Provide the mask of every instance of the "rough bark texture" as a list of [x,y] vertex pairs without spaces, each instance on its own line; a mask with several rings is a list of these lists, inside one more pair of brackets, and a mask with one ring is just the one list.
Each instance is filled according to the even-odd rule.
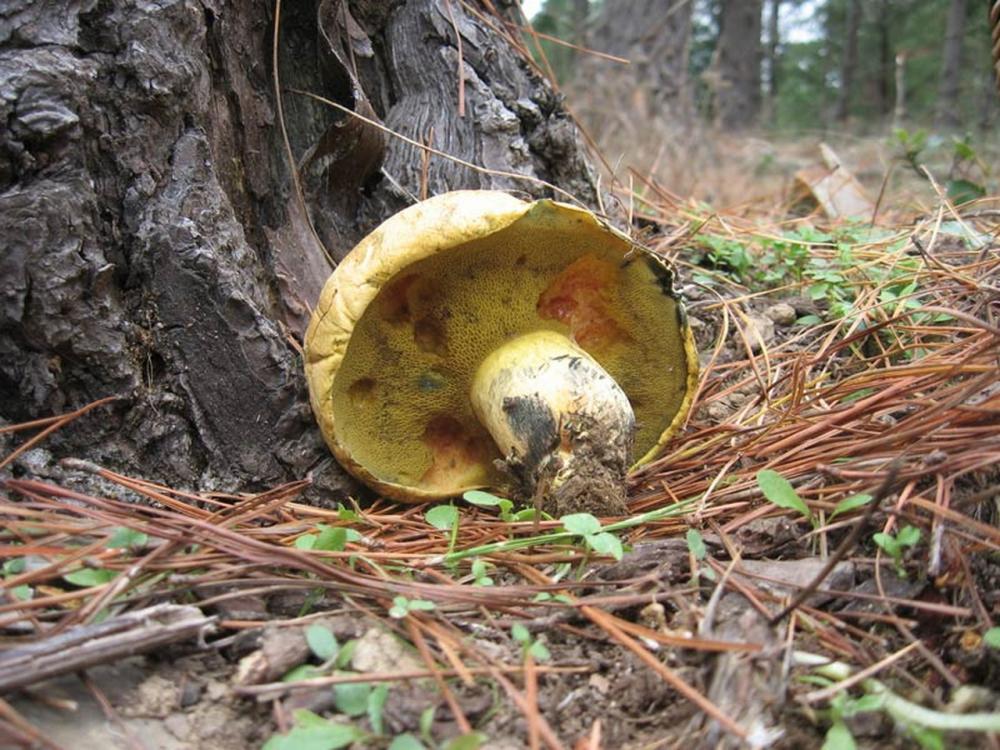
[[[642,97],[642,115],[676,125],[689,119],[691,115],[691,101],[688,86],[688,56],[691,34],[692,2],[678,3],[674,0],[606,0],[589,42],[595,49],[631,60],[628,67],[599,60],[587,60],[582,86],[593,89],[595,82],[603,94],[622,98],[632,96]],[[605,102],[610,107],[617,107],[618,102]]]
[[[330,267],[316,235],[334,258],[343,256],[367,230],[420,195],[460,188],[499,187],[540,194],[532,183],[478,173],[434,156],[426,164],[419,150],[292,90],[306,90],[378,120],[396,131],[483,166],[542,177],[593,203],[593,184],[574,131],[549,87],[535,75],[501,34],[501,18],[469,15],[460,3],[443,0],[319,0],[285,3],[279,54],[285,118],[316,236],[295,200],[278,122],[271,62],[273,3],[218,0],[13,0],[0,7],[0,236],[0,419],[13,423],[68,410],[109,394],[123,397],[115,406],[87,416],[45,445],[57,455],[76,455],[145,476],[192,486],[258,487],[314,473],[319,490],[344,490],[345,482],[329,456],[310,415],[300,361],[289,338],[301,331]],[[34,453],[32,469],[57,474],[48,454]],[[465,78],[465,118],[457,117],[459,65]],[[462,35],[462,61],[457,52],[455,26]]]
[[766,54],[767,84],[767,96],[766,100],[767,120],[773,122],[776,115],[776,107],[780,77],[779,73],[780,59],[779,55],[780,33],[780,20],[782,0],[771,0],[767,3],[768,11],[768,28]]
[[962,68],[962,53],[966,11],[965,0],[950,0],[943,52],[943,61],[937,105],[937,121],[940,126],[947,128],[958,128],[962,120],[958,105]]
[[860,0],[850,0],[846,24],[845,36],[840,69],[840,85],[834,115],[836,120],[843,122],[848,119],[856,75],[858,58],[858,34],[860,26],[861,12],[861,5]]
[[877,8],[876,21],[879,43],[879,60],[877,80],[878,110],[884,117],[892,114],[893,104],[893,95],[892,91],[894,64],[893,42],[891,36],[892,20],[890,4],[890,0],[879,0]]
[[718,55],[719,79],[717,109],[720,126],[730,130],[744,129],[755,125],[759,113],[761,100],[760,90],[761,32],[762,0],[723,0]]

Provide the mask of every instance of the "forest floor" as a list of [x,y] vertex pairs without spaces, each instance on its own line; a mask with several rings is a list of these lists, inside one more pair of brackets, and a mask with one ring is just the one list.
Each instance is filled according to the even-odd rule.
[[[663,190],[651,172],[635,175],[622,200],[636,221],[655,227],[642,240],[678,266],[703,365],[697,397],[685,427],[658,460],[630,477],[630,517],[600,520],[626,547],[620,561],[593,553],[580,531],[557,518],[536,523],[483,492],[455,502],[453,513],[387,503],[308,506],[296,501],[309,479],[260,493],[194,493],[52,455],[45,441],[75,419],[99,419],[101,406],[3,430],[3,581],[0,701],[0,747],[312,749],[343,747],[516,748],[820,747],[1000,747],[1000,613],[1000,364],[998,200],[985,198],[957,209],[926,183],[911,203],[892,195],[877,221],[830,220],[792,208],[786,197],[756,207],[715,194],[731,208],[721,213]],[[807,162],[816,142],[781,152]]]

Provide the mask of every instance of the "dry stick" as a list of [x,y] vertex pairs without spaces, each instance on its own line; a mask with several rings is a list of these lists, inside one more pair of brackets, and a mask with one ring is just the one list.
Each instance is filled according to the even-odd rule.
[[[943,662],[939,657],[935,654],[913,633],[912,629],[895,614],[888,605],[884,603],[883,607],[887,615],[891,617],[893,626],[911,642],[920,653],[942,677],[952,689],[960,687],[962,683]],[[876,553],[876,563],[874,571],[874,576],[877,589],[880,595],[885,596],[885,591],[881,576],[881,548]]]
[[82,671],[77,676],[90,691],[102,710],[106,720],[114,725],[125,737],[131,750],[146,750],[145,746],[126,725],[105,694],[86,672]]
[[23,718],[7,701],[0,697],[0,730],[6,722],[18,736],[30,742],[26,747],[48,750],[64,750],[63,746],[57,744]]
[[167,604],[160,604],[146,609],[125,614],[95,625],[78,626],[63,634],[0,653],[0,693],[29,685],[59,675],[84,669],[130,655],[155,649],[174,642],[199,638],[214,624],[216,618],[204,616],[196,607]]
[[534,659],[530,653],[526,653],[524,659],[525,701],[529,710],[526,714],[528,726],[530,750],[539,750],[540,744],[538,697],[538,682]]
[[467,734],[472,732],[472,727],[453,693],[445,681],[431,653],[425,638],[414,621],[414,614],[408,614],[405,621],[412,641],[417,648],[428,668],[433,674],[434,679],[462,733]]
[[[489,674],[504,688],[510,698],[525,715],[529,715],[530,709],[525,698],[503,674],[494,666]],[[544,717],[539,714],[537,717],[538,729],[542,739],[550,750],[564,750],[564,747]]]
[[870,521],[881,502],[890,494],[898,476],[901,461],[897,458],[889,467],[885,478],[862,515],[828,560],[821,570],[807,586],[801,589],[786,606],[769,620],[769,624],[774,626],[797,608],[810,596],[814,593],[835,567],[856,545],[863,531],[867,528]]
[[896,652],[841,681],[822,689],[810,692],[800,699],[806,703],[813,703],[830,699],[840,692],[846,690],[872,676],[904,657],[917,647],[917,643],[913,642]]
[[643,661],[684,697],[721,725],[727,731],[742,740],[746,740],[746,731],[725,714],[707,698],[687,683],[617,626],[611,616],[601,610],[584,605],[580,611],[596,624],[604,629],[619,642]]
[[75,411],[57,418],[51,425],[35,436],[31,438],[9,454],[0,462],[0,471],[19,456],[42,441],[54,432],[95,408],[114,401],[121,400],[120,396],[110,396],[93,402]]

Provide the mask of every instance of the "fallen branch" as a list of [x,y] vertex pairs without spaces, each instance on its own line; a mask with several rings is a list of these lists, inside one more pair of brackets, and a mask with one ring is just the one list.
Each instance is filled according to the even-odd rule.
[[120,615],[98,624],[78,626],[56,636],[0,653],[0,693],[28,686],[53,677],[89,668],[160,648],[168,644],[202,637],[213,628],[216,617],[206,617],[197,607],[168,604],[160,604],[149,608]]

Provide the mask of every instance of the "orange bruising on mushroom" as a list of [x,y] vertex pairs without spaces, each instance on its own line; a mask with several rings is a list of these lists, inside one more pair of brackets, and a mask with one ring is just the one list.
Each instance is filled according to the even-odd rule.
[[627,341],[630,337],[617,320],[612,309],[612,290],[618,271],[616,264],[598,258],[593,255],[585,255],[572,263],[554,278],[538,298],[537,311],[542,319],[558,321],[568,326],[572,338],[581,346],[587,349],[596,348],[604,349],[616,342]]
[[484,480],[483,468],[493,452],[489,436],[480,428],[470,428],[451,416],[438,415],[431,418],[424,431],[423,441],[431,455],[431,465],[420,478],[420,485],[430,489],[443,489],[477,483]]
[[441,357],[447,357],[448,351],[445,326],[448,310],[437,303],[441,298],[441,289],[434,279],[418,274],[407,274],[391,281],[377,299],[380,317],[390,325],[411,326],[414,342],[421,351],[433,353]]

